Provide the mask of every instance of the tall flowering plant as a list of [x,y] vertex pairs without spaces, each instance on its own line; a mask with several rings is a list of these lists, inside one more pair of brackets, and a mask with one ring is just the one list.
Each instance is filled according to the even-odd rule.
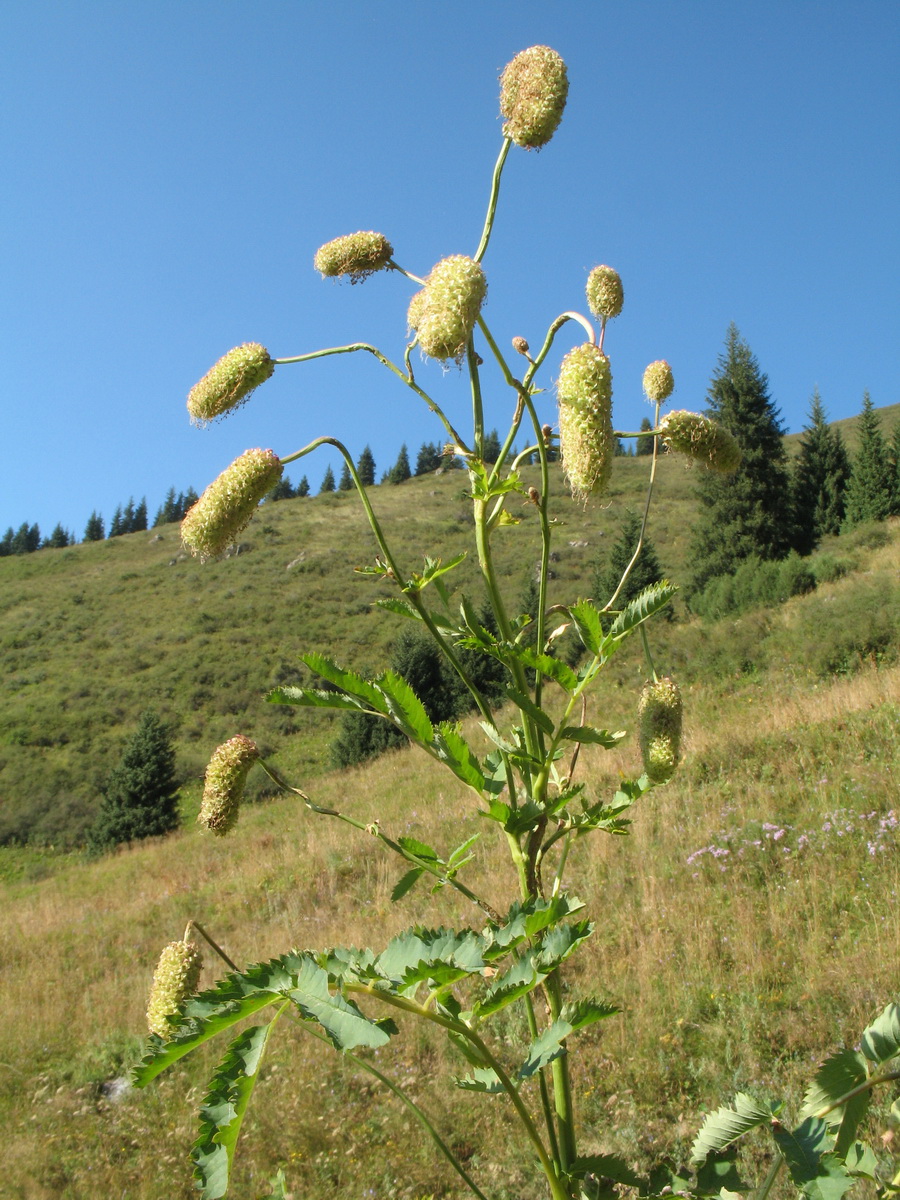
[[[425,629],[469,692],[487,742],[473,740],[457,722],[434,723],[408,681],[390,669],[371,678],[314,651],[300,657],[328,687],[276,687],[270,703],[364,713],[389,722],[466,787],[509,850],[510,872],[506,897],[478,895],[465,880],[473,838],[444,851],[318,805],[265,761],[252,739],[240,733],[215,750],[207,771],[200,820],[216,836],[235,828],[248,771],[260,768],[315,813],[373,834],[404,868],[392,895],[398,900],[424,881],[459,891],[479,912],[476,925],[461,929],[413,927],[383,947],[293,952],[243,969],[230,961],[199,923],[163,951],[149,1004],[151,1038],[135,1082],[142,1085],[213,1037],[232,1036],[203,1104],[193,1158],[197,1183],[208,1200],[225,1195],[238,1136],[268,1045],[282,1016],[291,1016],[399,1095],[470,1191],[487,1200],[482,1187],[443,1139],[429,1115],[366,1052],[387,1045],[402,1021],[422,1020],[443,1030],[462,1064],[456,1086],[506,1101],[518,1120],[523,1143],[553,1200],[606,1195],[612,1185],[713,1195],[738,1185],[725,1169],[738,1139],[761,1124],[772,1128],[777,1154],[764,1194],[782,1165],[811,1200],[836,1200],[855,1177],[875,1171],[854,1135],[868,1096],[900,1048],[900,1011],[892,1005],[866,1034],[861,1048],[824,1067],[808,1099],[805,1123],[789,1134],[770,1109],[744,1094],[707,1120],[694,1146],[695,1176],[670,1172],[643,1181],[620,1158],[581,1154],[568,1065],[582,1031],[615,1015],[616,1008],[595,995],[564,999],[563,972],[593,931],[584,903],[566,889],[569,847],[578,839],[627,832],[633,806],[675,774],[680,758],[683,701],[674,679],[656,674],[646,628],[675,593],[667,581],[650,587],[628,604],[618,602],[641,542],[613,595],[549,604],[547,589],[552,539],[549,470],[556,443],[576,501],[602,497],[609,484],[617,438],[652,437],[645,523],[660,449],[684,453],[714,470],[731,471],[740,459],[728,432],[696,413],[660,410],[675,388],[671,367],[662,359],[649,363],[642,384],[656,415],[651,430],[638,433],[614,430],[607,325],[623,311],[623,281],[608,264],[593,268],[585,285],[589,316],[570,310],[553,319],[536,353],[522,336],[504,353],[482,314],[488,284],[485,267],[506,159],[513,146],[536,150],[550,141],[564,113],[568,84],[566,66],[552,49],[537,45],[516,56],[501,75],[502,146],[493,172],[485,222],[474,255],[450,254],[421,277],[400,266],[386,237],[370,230],[339,237],[318,249],[314,264],[323,276],[360,281],[379,271],[405,277],[418,285],[405,315],[409,334],[400,364],[369,343],[354,343],[276,359],[259,343],[243,344],[224,355],[188,394],[189,415],[201,425],[229,414],[279,369],[334,354],[368,353],[420,398],[442,424],[448,448],[467,467],[477,561],[492,613],[489,624],[466,596],[453,597],[448,578],[461,559],[428,558],[418,571],[407,568],[387,539],[348,450],[338,439],[324,435],[285,457],[263,449],[248,449],[209,486],[182,522],[184,544],[204,560],[218,556],[235,540],[287,465],[329,444],[342,454],[377,543],[379,556],[363,572],[394,585],[395,595],[379,604]],[[610,658],[635,634],[642,639],[649,680],[633,705],[644,769],[610,795],[595,795],[577,773],[580,747],[614,748],[626,735],[590,719],[590,694]],[[497,530],[514,520],[507,504],[523,497],[537,508],[540,546],[539,601],[533,620],[511,605],[495,566],[492,543]],[[413,353],[465,366],[471,398],[472,428],[462,432],[415,377]],[[492,356],[507,386],[509,425],[498,454],[487,461],[481,367]],[[194,996],[200,968],[196,933],[232,968],[215,988]],[[557,427],[542,424],[534,405],[540,372],[556,361]],[[473,653],[501,664],[505,680],[502,705],[483,694],[470,667]],[[517,1050],[496,1034],[496,1017],[510,1005],[521,1009],[528,1037]],[[555,649],[563,632],[574,631],[582,651],[575,666]],[[520,467],[537,460],[540,486],[525,486]],[[558,341],[573,328],[580,339],[557,360]]]

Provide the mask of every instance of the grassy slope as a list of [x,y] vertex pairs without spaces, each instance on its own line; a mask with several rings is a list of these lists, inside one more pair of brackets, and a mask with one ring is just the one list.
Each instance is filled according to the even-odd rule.
[[[896,832],[900,671],[888,662],[828,678],[822,652],[896,589],[900,538],[882,547],[841,541],[859,570],[787,606],[713,626],[679,623],[652,635],[662,666],[676,668],[687,692],[688,730],[685,768],[637,814],[633,837],[578,845],[570,860],[572,888],[584,896],[599,929],[577,966],[579,985],[623,1002],[627,1015],[586,1036],[574,1084],[587,1150],[620,1150],[636,1160],[672,1147],[683,1157],[702,1110],[743,1086],[776,1097],[783,1082],[795,1100],[816,1055],[848,1036],[897,992],[896,948],[900,941]],[[0,1106],[8,1150],[0,1193],[22,1198],[189,1197],[186,1153],[210,1055],[145,1092],[110,1101],[102,1090],[136,1055],[150,973],[161,946],[179,934],[189,916],[202,921],[238,962],[333,942],[379,944],[414,920],[447,921],[446,898],[415,894],[392,906],[389,891],[401,872],[373,843],[279,799],[246,809],[235,837],[217,842],[193,828],[92,864],[7,850],[1,961]],[[240,729],[262,733],[316,800],[446,847],[469,832],[484,832],[468,882],[500,904],[514,886],[500,846],[451,777],[403,750],[362,771],[323,775],[324,730],[279,740],[281,715],[258,702],[258,691],[290,672],[299,649],[334,645],[343,659],[377,658],[397,624],[370,616],[371,585],[349,580],[343,564],[372,556],[363,528],[346,498],[282,503],[263,513],[247,536],[253,553],[205,569],[176,557],[172,527],[159,544],[143,536],[0,563],[12,618],[4,626],[20,702],[34,715],[18,727],[52,729],[61,696],[96,728],[111,705],[125,723],[148,700],[182,721],[179,755],[200,770],[211,743]],[[457,1194],[399,1108],[340,1063],[286,1030],[265,1077],[239,1158],[235,1196],[259,1196],[274,1165],[284,1163],[297,1196]],[[444,1046],[407,1029],[383,1060],[433,1112],[493,1198],[534,1197],[531,1168],[512,1153],[503,1105],[438,1088],[448,1063]],[[376,491],[413,557],[465,537],[460,476]],[[587,592],[597,549],[615,526],[615,505],[634,501],[641,463],[622,462],[612,511],[570,513],[554,568],[566,594]],[[653,536],[665,568],[679,575],[690,517],[690,474],[666,462]],[[614,663],[592,713],[597,723],[629,728],[642,667],[636,643]],[[583,755],[583,775],[601,796],[638,762],[631,740],[612,755]],[[525,525],[508,531],[504,567],[517,592],[532,550],[521,549]],[[231,665],[234,681],[220,704],[214,683],[196,679],[204,664]],[[45,757],[79,752],[72,739],[37,749]],[[18,770],[37,752],[28,741],[19,748]],[[449,921],[469,922],[473,915],[458,905]],[[184,793],[187,811],[197,804],[193,785]],[[105,734],[112,754],[123,729]],[[844,667],[860,665],[851,646]]]

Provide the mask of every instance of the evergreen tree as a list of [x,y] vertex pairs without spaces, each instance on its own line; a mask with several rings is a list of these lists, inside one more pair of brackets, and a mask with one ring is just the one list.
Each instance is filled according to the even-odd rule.
[[146,531],[148,527],[148,517],[146,497],[142,497],[141,501],[136,507],[133,514],[130,528],[130,532],[137,532]]
[[880,419],[874,408],[868,391],[866,391],[858,424],[858,443],[852,462],[851,476],[846,492],[845,527],[850,528],[865,521],[878,521],[886,519],[891,513],[893,497],[893,482],[887,447],[881,428]]
[[40,530],[38,524],[30,525],[26,522],[19,527],[14,536],[11,545],[11,552],[18,555],[32,553],[40,547],[41,541]]
[[264,500],[267,502],[274,502],[280,500],[293,498],[295,494],[294,490],[287,476],[283,476],[267,495]]
[[898,420],[894,427],[888,453],[891,475],[892,498],[891,511],[891,516],[900,516],[900,420]]
[[101,790],[103,798],[97,818],[89,836],[90,845],[97,850],[111,848],[118,844],[167,833],[177,828],[179,821],[177,797],[178,787],[175,771],[175,755],[169,731],[152,710],[142,713],[137,729],[127,744],[119,763],[109,774]]
[[58,523],[44,544],[48,547],[53,548],[62,548],[67,547],[70,543],[70,537],[67,531],[62,527],[61,523]]
[[744,458],[736,471],[726,476],[707,470],[700,477],[697,492],[702,507],[693,534],[691,554],[693,569],[689,590],[699,592],[710,578],[731,573],[740,562],[754,554],[764,560],[784,558],[793,546],[790,482],[779,412],[768,395],[768,382],[751,350],[732,323],[708,393],[707,415],[728,430],[739,443]]
[[180,514],[178,520],[182,519],[193,505],[198,501],[199,497],[195,490],[190,486],[184,495],[179,495]]
[[[642,521],[641,515],[629,510],[623,520],[619,535],[606,562],[599,566],[594,583],[594,595],[600,604],[604,604],[613,596],[638,544]],[[646,588],[661,581],[664,575],[651,539],[645,535],[640,553],[616,602],[616,609],[622,609]],[[671,605],[664,610],[668,619],[672,619]]]
[[829,425],[817,388],[812,395],[808,424],[800,444],[800,453],[795,464],[792,481],[796,532],[795,547],[802,556],[811,553],[823,536],[838,533],[844,516],[845,492],[850,474],[850,463],[840,432]]
[[112,538],[120,535],[125,532],[123,525],[123,515],[121,506],[117,506],[109,527],[108,538]]
[[[643,456],[652,455],[654,442],[652,437],[637,438],[635,454],[638,456]],[[640,431],[649,431],[653,429],[653,425],[651,421],[648,417],[644,416],[641,422]]]
[[411,471],[406,444],[402,444],[401,448],[396,462],[388,475],[388,482],[392,484],[398,484],[408,480],[411,476]]
[[319,494],[335,492],[335,480],[332,466],[328,465],[319,490]]
[[433,443],[423,443],[419,450],[417,457],[415,471],[415,476],[421,476],[436,471],[442,464],[442,453],[441,448]]
[[10,556],[13,552],[13,545],[15,534],[11,525],[5,533],[0,544],[0,557],[5,556]]
[[483,448],[483,458],[485,463],[494,464],[499,458],[501,446],[497,429],[493,429],[484,437]]
[[356,465],[361,484],[365,487],[373,486],[375,484],[376,472],[376,464],[370,448],[367,444],[360,455]]
[[153,524],[154,528],[180,519],[181,515],[178,509],[178,504],[174,487],[170,487],[163,503],[157,511]]
[[348,464],[345,460],[338,485],[338,490],[343,491],[352,491],[354,486],[353,481]]
[[310,494],[310,487],[308,479],[306,475],[303,475],[298,483],[296,491],[296,496],[301,498],[306,497]]
[[120,533],[125,534],[133,531],[135,515],[135,508],[132,496],[130,498],[121,516],[121,526]]
[[94,510],[92,513],[86,525],[84,535],[84,542],[104,540],[105,535],[103,518]]

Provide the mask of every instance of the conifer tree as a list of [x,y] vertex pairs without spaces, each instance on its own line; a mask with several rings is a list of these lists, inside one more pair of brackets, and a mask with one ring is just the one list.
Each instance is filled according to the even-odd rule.
[[[629,510],[624,516],[618,538],[614,544],[607,561],[599,566],[594,582],[594,596],[600,604],[605,604],[613,595],[638,546],[642,521],[641,515]],[[646,588],[663,580],[664,576],[655,548],[650,538],[645,534],[640,553],[616,602],[615,609],[622,609]],[[672,620],[671,606],[667,606],[665,613],[667,619]]]
[[411,471],[406,443],[404,443],[401,447],[398,457],[388,476],[388,482],[392,484],[398,484],[408,480],[411,476]]
[[295,493],[288,477],[285,474],[265,497],[265,502],[274,502],[280,500],[293,498]]
[[[650,437],[637,438],[635,454],[638,456],[652,455],[654,439]],[[640,426],[640,431],[650,431],[653,427],[652,423],[648,417],[643,416]]]
[[493,429],[484,437],[483,448],[483,458],[485,462],[491,464],[495,463],[499,457],[501,448],[498,431]]
[[38,524],[30,525],[26,522],[19,527],[12,540],[11,547],[11,553],[17,555],[33,553],[41,546],[41,536]]
[[94,510],[89,518],[85,528],[84,537],[85,542],[104,540],[105,534],[103,518]]
[[179,516],[175,519],[182,520],[189,510],[199,499],[197,492],[190,486],[183,495],[179,494],[179,503],[180,509]]
[[308,496],[310,492],[310,487],[308,479],[306,475],[303,475],[298,483],[295,496],[303,498]]
[[809,424],[805,426],[799,455],[794,468],[792,481],[796,530],[795,548],[801,555],[810,554],[825,534],[838,534],[844,517],[845,493],[850,474],[850,462],[840,432],[829,425],[817,388],[813,393],[809,414]]
[[737,565],[753,554],[764,560],[784,558],[793,546],[790,483],[780,415],[768,393],[768,382],[751,350],[732,323],[708,393],[707,416],[719,422],[738,441],[743,457],[737,472],[724,476],[714,471],[704,471],[700,477],[697,492],[701,506],[692,541],[690,591],[700,591],[711,578],[733,572]]
[[170,486],[163,503],[157,511],[153,524],[154,528],[171,522],[181,518],[176,515],[177,502],[175,488]]
[[53,530],[51,534],[44,544],[48,547],[53,548],[62,548],[67,547],[70,543],[70,537],[67,531],[62,526],[59,522]]
[[863,522],[884,520],[891,514],[893,503],[893,482],[887,447],[881,428],[880,418],[874,408],[868,391],[866,390],[858,423],[858,439],[856,451],[852,459],[851,477],[847,488],[844,527],[850,528]]
[[148,527],[148,518],[146,497],[144,496],[134,510],[130,526],[129,532],[135,532],[146,531]]
[[349,491],[353,490],[353,480],[348,465],[345,460],[338,485],[338,490],[343,491]]
[[319,494],[330,493],[335,491],[335,480],[332,468],[329,464],[327,467],[319,490]]
[[891,441],[889,445],[888,456],[891,474],[891,494],[892,498],[891,509],[891,516],[900,516],[900,419],[894,425]]
[[135,515],[135,508],[132,496],[130,498],[121,516],[121,526],[120,533],[125,534],[132,532],[133,530]]
[[13,552],[13,545],[15,534],[11,525],[6,531],[0,543],[0,557],[5,556],[10,556]]
[[97,818],[89,836],[90,845],[98,851],[120,844],[167,833],[178,827],[178,784],[175,772],[175,755],[169,731],[152,710],[142,713],[137,729],[127,744],[119,763],[109,774],[101,789],[103,798]]
[[423,443],[420,448],[417,457],[415,471],[415,476],[421,476],[435,471],[442,466],[442,455],[441,448],[433,443]]
[[110,524],[108,535],[108,539],[118,536],[125,532],[123,525],[123,513],[120,504],[116,509]]
[[365,487],[373,486],[375,483],[376,471],[376,464],[370,448],[367,444],[360,455],[356,467],[361,484]]

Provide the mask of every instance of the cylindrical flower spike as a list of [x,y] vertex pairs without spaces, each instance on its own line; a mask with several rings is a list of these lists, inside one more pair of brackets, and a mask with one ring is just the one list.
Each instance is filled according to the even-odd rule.
[[166,1039],[171,1034],[172,1028],[167,1018],[177,1012],[185,1001],[196,992],[202,967],[202,960],[198,947],[191,941],[176,941],[166,946],[162,952],[155,972],[148,1001],[147,1018],[150,1032]]
[[281,478],[284,467],[272,450],[250,449],[239,457],[208,486],[183,519],[181,529],[183,543],[191,552],[205,560],[220,556],[249,523],[259,503]]
[[457,255],[444,259],[437,264],[426,279],[424,288],[412,298],[408,314],[408,321],[418,334],[420,348],[428,356],[440,360],[457,359],[464,353],[467,342],[472,332],[487,290],[486,278],[480,264],[465,256]]
[[246,343],[233,349],[223,356],[189,392],[187,402],[188,411],[193,421],[200,425],[206,424],[228,413],[244,402],[255,389],[273,375],[275,365],[264,346],[257,343]]
[[506,121],[503,132],[518,145],[527,149],[542,147],[551,139],[561,120],[568,93],[567,67],[561,57],[549,47],[540,45],[521,51],[506,67],[501,76],[500,112]]
[[373,273],[387,267],[393,255],[393,246],[382,234],[370,231],[361,231],[332,240],[320,247],[314,258],[314,267],[325,277],[349,276],[352,283],[360,282]]
[[655,403],[663,403],[674,391],[674,379],[671,367],[665,360],[657,360],[646,367],[643,377],[643,389],[649,400]]
[[586,294],[589,307],[596,318],[611,319],[617,317],[622,311],[624,296],[622,281],[617,271],[606,265],[596,266],[590,273],[586,285]]
[[574,495],[581,498],[603,494],[609,482],[615,446],[611,417],[612,381],[608,358],[593,343],[585,343],[571,350],[563,360],[557,385],[559,409],[560,446],[563,465]]
[[722,473],[731,473],[739,466],[742,455],[736,439],[724,427],[704,416],[684,410],[676,410],[666,414],[660,422],[659,435],[668,449],[688,456],[703,463],[707,467]]
[[639,703],[639,741],[645,771],[650,781],[657,784],[667,782],[672,776],[679,762],[683,709],[680,691],[677,684],[671,678],[665,677],[654,683],[648,682],[643,689]]
[[238,817],[247,775],[251,767],[259,758],[259,749],[252,740],[242,735],[237,735],[216,749],[207,767],[202,801],[198,821],[215,834],[224,835],[234,827]]

